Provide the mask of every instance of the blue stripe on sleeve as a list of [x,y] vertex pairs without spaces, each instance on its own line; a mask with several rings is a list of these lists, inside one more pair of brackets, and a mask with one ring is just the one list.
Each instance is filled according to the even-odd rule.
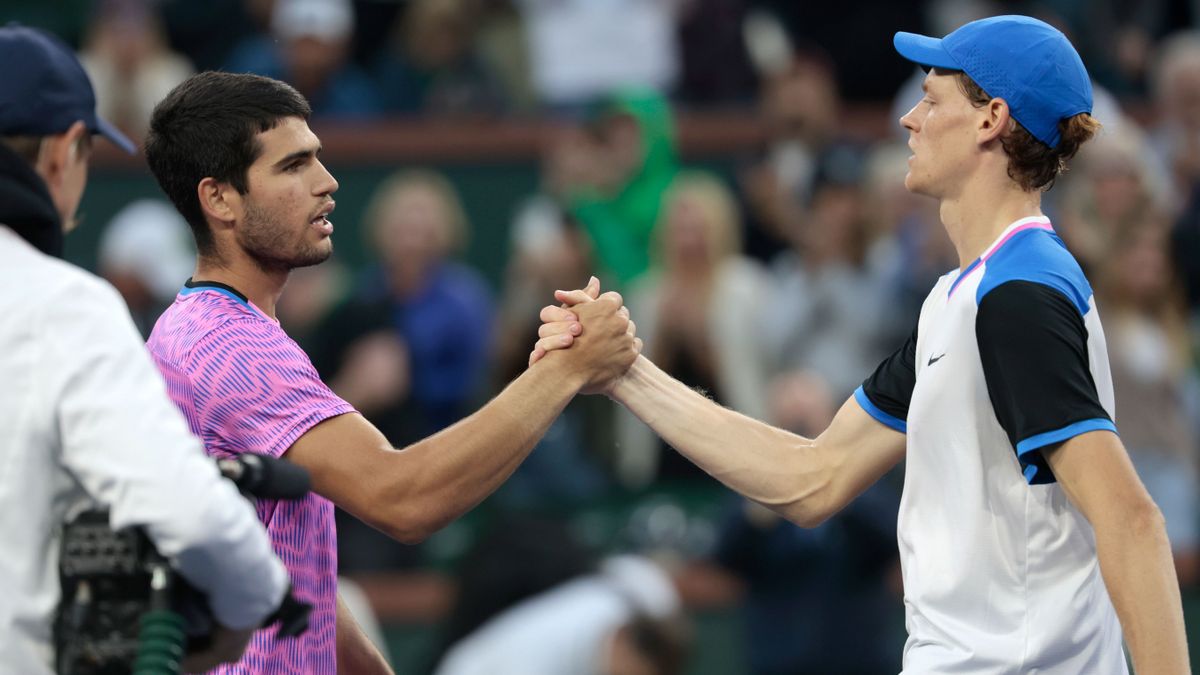
[[867,396],[862,386],[859,386],[854,393],[854,398],[864,410],[872,417],[883,424],[902,433],[907,433],[907,426],[906,421],[889,414],[876,406]]
[[1095,418],[1077,422],[1058,429],[1034,435],[1019,442],[1016,447],[1018,456],[1046,446],[1064,441],[1087,432],[1098,430],[1107,430],[1117,434],[1117,430],[1113,421],[1103,418]]

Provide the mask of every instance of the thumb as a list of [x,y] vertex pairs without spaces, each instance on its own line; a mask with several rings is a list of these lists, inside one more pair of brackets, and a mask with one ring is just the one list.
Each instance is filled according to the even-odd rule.
[[587,291],[581,290],[573,290],[569,291],[559,290],[555,290],[555,299],[566,307],[570,307],[593,300],[594,296],[589,295]]
[[592,299],[598,298],[600,291],[600,284],[599,279],[595,276],[591,276],[587,285],[584,290],[590,297]]

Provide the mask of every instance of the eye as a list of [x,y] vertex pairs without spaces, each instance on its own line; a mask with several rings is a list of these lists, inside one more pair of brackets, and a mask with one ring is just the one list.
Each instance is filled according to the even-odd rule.
[[299,160],[289,164],[284,167],[284,171],[288,173],[294,173],[301,168],[304,162]]

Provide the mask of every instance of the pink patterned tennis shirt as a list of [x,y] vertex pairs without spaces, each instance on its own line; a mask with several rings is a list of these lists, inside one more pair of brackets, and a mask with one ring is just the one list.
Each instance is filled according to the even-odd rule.
[[[233,288],[212,282],[189,282],[157,322],[147,345],[166,381],[170,397],[184,414],[193,433],[200,437],[208,454],[221,458],[251,451],[279,457],[304,433],[324,419],[354,411],[321,381],[306,354],[278,325]],[[313,604],[309,630],[297,638],[276,638],[274,627],[256,632],[241,661],[213,673],[334,675],[336,671],[336,537],[332,503],[314,493],[298,501],[257,500],[256,509],[269,534],[274,549],[289,571],[297,598]]]

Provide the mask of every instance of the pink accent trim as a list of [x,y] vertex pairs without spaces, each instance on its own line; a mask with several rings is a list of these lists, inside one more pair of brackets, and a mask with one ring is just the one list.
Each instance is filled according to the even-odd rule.
[[1027,230],[1032,229],[1053,230],[1049,220],[1038,220],[1038,221],[1026,223],[1015,228],[1006,235],[986,253],[982,257],[982,261],[985,262],[989,259],[1014,236],[1018,233]]
[[964,279],[978,269],[1013,237],[1020,232],[1032,229],[1039,229],[1053,232],[1052,224],[1048,218],[1037,218],[1028,220],[1022,224],[1015,227],[1006,234],[963,272],[953,283],[947,296],[948,300]]

